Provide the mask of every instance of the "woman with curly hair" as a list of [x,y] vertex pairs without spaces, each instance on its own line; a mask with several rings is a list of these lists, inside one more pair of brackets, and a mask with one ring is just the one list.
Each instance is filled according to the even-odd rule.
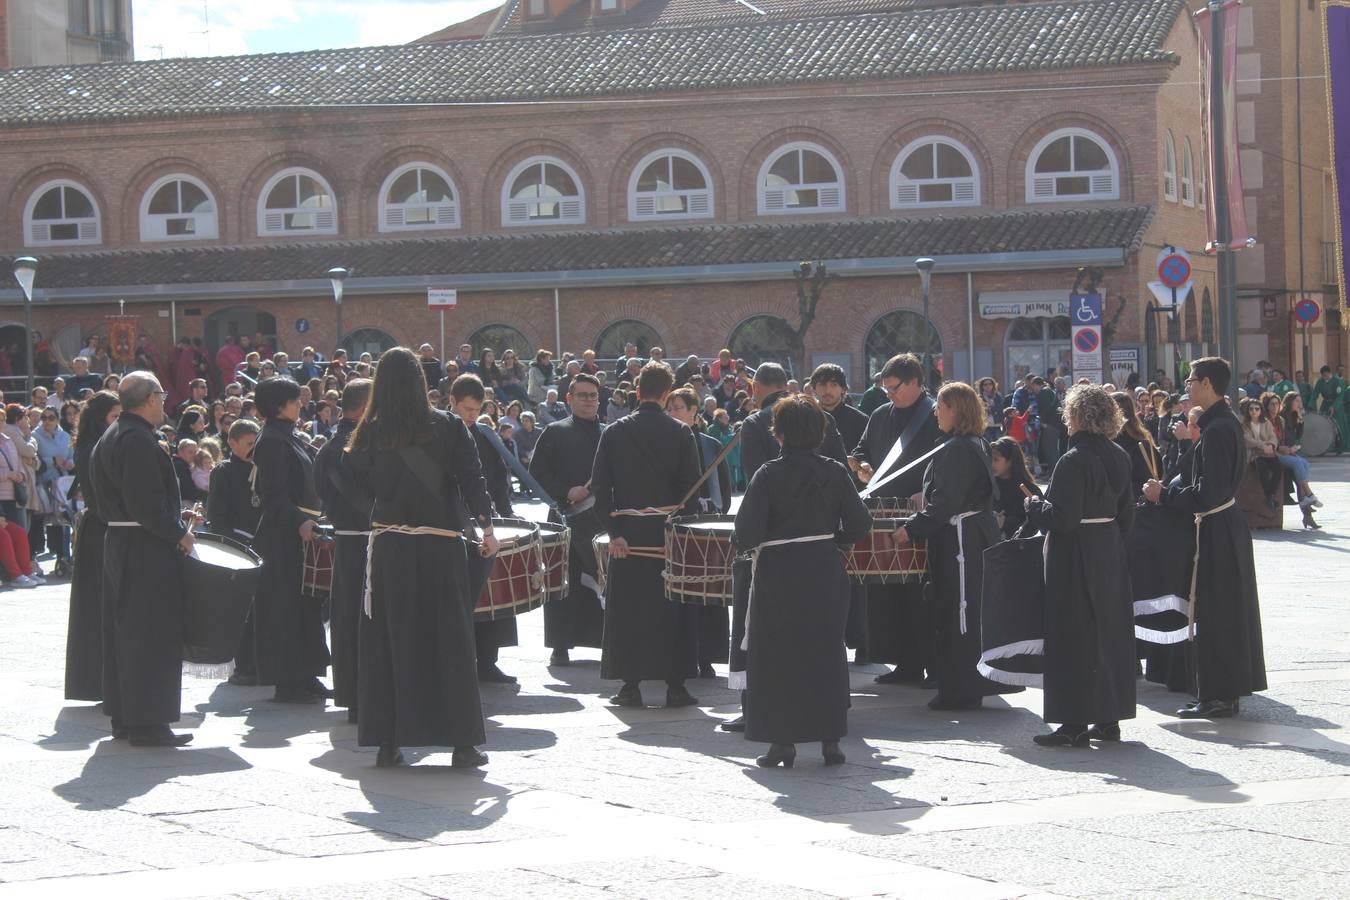
[[1033,738],[1038,745],[1086,747],[1091,740],[1119,741],[1119,721],[1135,716],[1136,655],[1131,584],[1123,536],[1133,524],[1134,508],[1130,459],[1114,441],[1124,424],[1121,409],[1107,391],[1095,385],[1077,385],[1064,398],[1070,448],[1056,466],[1044,499],[1032,497],[1026,501],[1029,522],[1046,533],[1045,568],[1044,719],[1061,725],[1056,731]]

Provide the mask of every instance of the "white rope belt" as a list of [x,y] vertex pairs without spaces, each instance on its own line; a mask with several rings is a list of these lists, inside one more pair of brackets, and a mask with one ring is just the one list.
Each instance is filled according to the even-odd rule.
[[754,586],[760,552],[767,548],[802,543],[835,540],[835,535],[831,533],[765,541],[760,544],[750,552],[751,562],[751,588],[747,605],[741,649],[748,652],[749,646],[750,625],[755,595]]
[[964,530],[961,523],[967,518],[980,514],[982,510],[962,512],[948,520],[951,525],[955,526],[958,538],[958,553],[957,558],[959,573],[959,628],[962,635],[967,634],[967,624],[966,613],[967,609],[964,543]]
[[664,517],[668,516],[672,513],[677,511],[682,507],[676,506],[670,506],[656,507],[651,506],[638,509],[632,508],[621,509],[612,511],[610,515],[617,516],[650,517],[660,516]]
[[375,540],[380,534],[391,533],[410,535],[426,535],[450,538],[464,538],[463,532],[453,530],[424,526],[391,525],[376,523],[372,523],[372,529],[367,534],[368,541],[363,596],[363,608],[367,618],[372,618],[372,597],[371,580],[372,576]]
[[1208,517],[1223,511],[1235,505],[1236,499],[1231,497],[1226,503],[1214,508],[1194,515],[1195,529],[1195,546],[1190,587],[1187,604],[1188,626],[1187,640],[1194,640],[1195,628],[1195,617],[1198,581],[1198,574],[1201,552],[1200,537],[1203,520]]
[[369,537],[372,533],[369,531],[345,530],[336,530],[332,533],[336,536],[359,537]]

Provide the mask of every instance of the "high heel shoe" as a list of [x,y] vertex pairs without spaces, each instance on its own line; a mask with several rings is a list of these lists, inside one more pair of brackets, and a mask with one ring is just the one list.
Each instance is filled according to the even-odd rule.
[[845,754],[841,751],[837,740],[822,741],[822,752],[824,760],[826,766],[845,764],[846,760]]
[[796,752],[795,745],[789,744],[784,745],[776,744],[771,744],[769,752],[757,758],[756,762],[760,767],[769,768],[777,766],[781,763],[784,768],[792,768],[795,761]]
[[1316,530],[1321,530],[1322,526],[1316,522],[1313,517],[1311,507],[1304,507],[1302,524],[1305,529]]

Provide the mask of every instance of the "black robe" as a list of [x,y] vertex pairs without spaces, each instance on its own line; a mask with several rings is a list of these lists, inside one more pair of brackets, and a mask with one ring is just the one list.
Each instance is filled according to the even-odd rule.
[[[474,747],[484,742],[485,734],[476,672],[472,617],[476,596],[470,595],[466,557],[467,540],[434,535],[379,534],[375,537],[370,580],[372,615],[359,617],[359,745]],[[348,451],[348,467],[356,484],[375,498],[371,521],[377,525],[407,525],[462,532],[468,511],[480,526],[490,520],[491,508],[475,444],[461,422],[436,411],[425,441],[399,449],[379,449],[378,425],[363,434],[367,444]]]
[[[1070,437],[1070,449],[1057,463],[1044,499],[1032,500],[1027,511],[1032,524],[1047,532],[1045,572],[1044,717],[1047,722],[1079,724],[1108,723],[1135,717],[1136,677],[1133,600],[1124,536],[1133,525],[1135,499],[1131,481],[1131,462],[1124,449],[1102,435],[1080,433]],[[1107,523],[1084,522],[1093,519],[1114,519]]]
[[735,536],[738,547],[748,551],[767,541],[826,534],[834,539],[761,548],[755,568],[749,627],[747,686],[745,697],[746,739],[777,744],[839,739],[847,733],[849,681],[844,641],[847,613],[848,580],[842,551],[862,537],[871,528],[871,518],[844,466],[809,450],[791,449],[763,465],[750,482],[736,516]]
[[321,501],[323,513],[336,531],[330,592],[330,633],[335,705],[352,710],[357,709],[358,689],[358,638],[365,578],[367,538],[359,534],[344,534],[340,532],[368,532],[374,498],[362,490],[347,470],[347,455],[344,451],[357,424],[345,416],[339,423],[333,438],[320,449],[314,464],[315,487]]
[[81,486],[86,508],[81,519],[73,557],[74,572],[71,582],[65,672],[65,698],[71,700],[97,701],[103,698],[102,608],[104,588],[103,547],[107,530],[106,524],[97,511],[97,498],[92,486],[90,467],[94,441],[77,442],[74,452],[76,479]]
[[[925,609],[921,587],[913,584],[867,585],[866,656],[873,663],[892,663],[905,677],[920,677],[925,668],[932,668],[932,653],[936,624],[930,611]],[[877,469],[917,412],[915,405],[901,410],[887,402],[872,413],[862,436],[851,455]],[[931,450],[943,439],[934,414],[930,412],[906,445],[892,471],[897,471]],[[923,489],[925,467],[920,465],[878,490],[877,497],[908,498]]]
[[[1195,609],[1194,674],[1199,700],[1232,700],[1267,688],[1259,605],[1250,532],[1243,512],[1235,505],[1204,518],[1199,528],[1199,561]],[[1190,516],[1211,511],[1235,498],[1246,460],[1241,425],[1226,402],[1220,399],[1200,416],[1201,437],[1186,469],[1165,490],[1161,500],[1167,508]]]
[[[568,592],[564,597],[549,602],[544,608],[544,643],[548,648],[566,650],[576,647],[601,647],[605,615],[594,589],[583,582],[583,574],[594,585],[598,570],[591,540],[603,529],[593,508],[566,519],[570,531]],[[568,490],[589,483],[604,425],[597,420],[584,420],[572,416],[547,425],[540,436],[528,469],[546,492],[559,504],[565,504]],[[565,520],[557,509],[550,511],[549,521],[561,524]]]
[[[262,515],[261,502],[254,493],[249,479],[254,469],[252,461],[230,457],[215,467],[212,472],[207,503],[207,528],[213,533],[252,547]],[[242,675],[257,675],[256,651],[255,614],[251,603],[235,656],[235,671]]]
[[314,487],[311,451],[294,432],[293,422],[273,418],[265,423],[252,455],[257,471],[255,486],[263,511],[253,547],[263,560],[255,601],[254,616],[259,684],[274,684],[283,689],[301,691],[308,688],[312,679],[324,673],[330,661],[319,600],[300,594],[305,550],[298,531],[304,521],[318,518],[320,503]]
[[[1012,479],[996,478],[997,494],[994,507],[994,512],[1003,514],[1003,521],[1001,529],[1002,537],[1012,539],[1026,521],[1025,502],[1026,496],[1022,491],[1022,485]],[[1040,487],[1033,485],[1025,485],[1036,497],[1041,495]]]
[[[487,436],[476,425],[471,429],[488,492],[492,500],[495,515],[499,517],[515,517],[511,500],[510,473],[506,463]],[[518,646],[518,630],[515,615],[488,621],[476,621],[473,626],[479,664],[496,664],[500,647]],[[471,592],[475,599],[480,595],[493,568],[493,560],[471,552],[468,559]]]
[[100,515],[107,523],[136,522],[135,527],[109,527],[104,543],[103,666],[103,710],[120,726],[135,728],[175,723],[180,716],[183,604],[182,560],[177,544],[188,530],[181,517],[181,500],[172,463],[147,420],[125,410],[100,438],[91,456],[90,477]]
[[[600,438],[591,481],[596,513],[612,538],[623,538],[633,547],[658,548],[664,547],[665,516],[612,515],[619,510],[676,505],[699,478],[698,453],[692,432],[685,425],[667,416],[658,403],[642,402],[636,412],[609,425]],[[648,680],[682,681],[695,662],[682,625],[682,606],[665,599],[663,580],[664,560],[633,556],[610,560],[602,651],[601,678],[633,682]],[[677,514],[697,513],[697,497],[691,497]]]
[[[686,607],[687,626],[690,630],[690,638],[696,646],[697,663],[701,666],[728,660],[729,618],[728,607],[720,605],[704,606],[694,604]],[[707,515],[726,515],[730,513],[732,494],[729,465],[724,457],[715,473],[708,478],[700,488],[700,501]],[[721,442],[706,433],[696,432],[700,471],[705,471],[717,457],[721,450]],[[715,481],[717,488],[717,497],[711,489]]]
[[[846,646],[852,649],[863,648],[865,653],[867,637],[867,586],[850,578],[850,598],[848,622],[845,637]],[[844,402],[830,412],[840,435],[843,447],[851,452],[860,442],[869,420],[868,415]],[[850,472],[856,488],[860,490],[864,485]]]

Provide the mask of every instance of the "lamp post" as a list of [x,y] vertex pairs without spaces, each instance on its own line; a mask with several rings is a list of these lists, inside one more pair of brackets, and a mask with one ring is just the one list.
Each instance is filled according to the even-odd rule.
[[328,270],[327,275],[330,281],[335,302],[335,329],[336,333],[334,350],[340,347],[343,338],[342,321],[342,304],[345,280],[350,272],[344,267],[333,267]]
[[38,262],[35,257],[26,256],[15,259],[13,266],[14,275],[24,295],[26,358],[26,394],[31,399],[34,384],[34,352],[31,315],[32,307],[32,294]]
[[922,257],[915,260],[914,264],[920,276],[922,289],[923,316],[925,321],[924,346],[924,375],[925,387],[930,387],[932,367],[931,360],[931,325],[929,318],[931,275],[936,260],[928,257]]

